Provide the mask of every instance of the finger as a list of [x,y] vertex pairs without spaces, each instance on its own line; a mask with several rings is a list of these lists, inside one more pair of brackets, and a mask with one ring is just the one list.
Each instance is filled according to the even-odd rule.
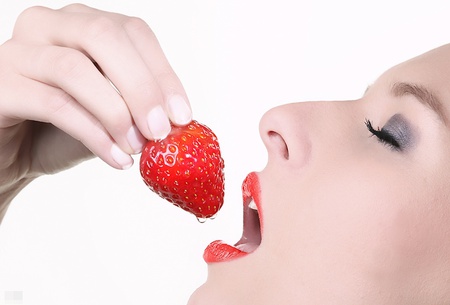
[[[19,76],[12,79],[5,79],[1,84],[0,89],[2,93],[0,100],[0,108],[4,117],[17,121],[28,120],[51,123],[52,124],[80,142],[96,155],[114,168],[123,169],[130,167],[134,160],[126,153],[122,151],[99,121],[88,111],[68,94],[60,89],[35,81]],[[49,137],[46,142],[54,151],[53,156],[61,160],[68,157],[57,153],[62,151],[61,147],[65,146],[66,142],[60,142],[61,138],[55,138]],[[17,88],[24,88],[24,90],[17,90]]]
[[[167,69],[168,63],[155,37],[148,26],[137,18],[130,18],[122,15],[102,12],[80,5],[70,6],[70,14],[58,14],[50,10],[41,12],[41,18],[47,22],[36,22],[40,32],[51,33],[46,39],[51,42],[81,50],[97,61],[104,71],[119,90],[124,98],[137,125],[146,138],[164,137],[170,129],[167,112],[175,124],[184,124],[191,120],[191,112],[184,90],[176,76],[171,69]],[[132,41],[124,28],[144,29],[141,31],[135,29]],[[145,50],[136,50],[134,39],[147,41],[139,48]],[[77,14],[73,13],[74,8],[78,9]],[[150,51],[144,49],[150,46]],[[148,63],[155,63],[154,67]],[[56,29],[55,24],[59,25]]]
[[139,129],[146,138],[164,137],[170,130],[170,124],[163,105],[163,98],[159,87],[153,76],[132,44],[122,26],[107,13],[97,14],[91,13],[76,13],[38,8],[34,14],[25,14],[24,20],[29,15],[33,15],[32,22],[36,25],[33,30],[43,33],[48,33],[45,42],[83,51],[90,56],[101,68],[118,89],[134,115],[135,121]]
[[152,73],[154,78],[162,92],[171,121],[177,125],[187,125],[192,119],[192,112],[188,98],[184,88],[180,80],[172,68],[163,51],[156,37],[153,32],[147,24],[141,20],[137,19],[129,19],[123,23],[130,39],[135,47],[138,51],[146,65]]
[[25,48],[18,48],[17,52],[23,53],[19,58],[26,58],[17,64],[22,74],[28,77],[62,89],[70,95],[97,119],[118,144],[120,148],[130,154],[140,152],[145,142],[144,138],[140,133],[135,126],[129,110],[126,104],[122,98],[102,75],[88,58],[78,51],[69,48],[50,46],[45,46],[31,47]]
[[[192,119],[192,113],[189,101],[183,85],[169,63],[154,33],[146,22],[138,18],[126,16],[114,13],[107,13],[112,19],[117,20],[125,30],[132,44],[139,54],[145,64],[149,69],[162,92],[163,98],[166,104],[166,109],[172,122],[178,125],[187,125]],[[74,4],[63,8],[63,10],[80,13],[89,13],[104,14],[105,12],[84,5]],[[108,74],[112,77],[116,79],[115,76]]]

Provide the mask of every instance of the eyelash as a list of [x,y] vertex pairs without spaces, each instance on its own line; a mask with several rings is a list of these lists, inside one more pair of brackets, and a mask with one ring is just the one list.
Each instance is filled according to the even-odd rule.
[[388,146],[390,148],[397,151],[401,151],[402,149],[401,145],[399,143],[393,135],[382,128],[381,130],[379,127],[375,129],[372,125],[371,121],[367,119],[366,118],[365,123],[365,124],[367,128],[371,134],[371,136],[376,136],[378,141],[383,144]]

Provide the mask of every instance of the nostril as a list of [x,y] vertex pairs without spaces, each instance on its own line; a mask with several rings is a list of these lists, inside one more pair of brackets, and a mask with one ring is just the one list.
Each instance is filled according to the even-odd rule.
[[269,138],[273,145],[286,160],[289,160],[289,152],[288,147],[285,141],[282,136],[278,133],[274,131],[269,131],[268,134]]

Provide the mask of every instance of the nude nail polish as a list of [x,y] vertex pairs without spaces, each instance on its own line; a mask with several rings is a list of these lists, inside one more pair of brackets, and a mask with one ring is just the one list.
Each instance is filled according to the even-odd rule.
[[150,111],[147,117],[148,126],[151,133],[154,139],[164,139],[169,133],[171,129],[170,122],[166,114],[161,105],[158,105]]
[[188,124],[192,119],[192,113],[185,99],[180,95],[174,95],[169,98],[168,105],[169,110],[171,114],[171,116],[175,124],[184,125]]
[[145,143],[145,138],[141,135],[139,131],[135,125],[133,125],[129,130],[127,133],[127,139],[129,144],[133,150],[134,153],[140,153]]
[[111,148],[111,155],[114,161],[124,170],[130,168],[133,164],[133,160],[130,155],[129,155],[121,150],[117,145],[118,144],[113,144]]

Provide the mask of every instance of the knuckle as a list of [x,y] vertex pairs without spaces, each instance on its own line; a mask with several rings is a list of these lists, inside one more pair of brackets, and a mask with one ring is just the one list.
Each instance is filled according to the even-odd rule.
[[128,31],[131,32],[135,32],[139,33],[144,32],[150,33],[153,37],[155,37],[152,30],[151,29],[147,23],[142,19],[138,17],[127,17],[123,23],[123,27]]
[[182,91],[182,86],[180,81],[176,74],[174,73],[172,69],[168,68],[155,75],[154,76],[162,91],[167,92],[178,92]]
[[123,134],[131,125],[131,121],[129,113],[127,109],[122,109],[125,107],[117,107],[113,108],[108,111],[108,116],[106,117],[102,120],[104,125],[108,127],[106,128],[111,131],[112,134]]
[[161,98],[160,89],[157,82],[155,78],[150,78],[140,82],[136,83],[133,87],[131,93],[132,91],[133,96],[136,96],[138,100],[143,101],[150,101],[154,100],[158,98]]
[[158,80],[172,79],[174,75],[173,71],[167,67],[166,67],[157,73],[155,73],[155,78],[160,79]]
[[61,11],[73,12],[77,12],[82,11],[88,8],[86,5],[79,3],[72,3],[67,5],[62,8],[61,7]]
[[87,59],[83,54],[76,50],[67,48],[61,48],[53,57],[51,63],[52,67],[50,67],[52,72],[55,77],[64,80],[69,79],[73,79],[77,77],[82,73],[83,67],[86,63]]
[[41,16],[44,12],[48,12],[50,10],[49,9],[42,6],[33,6],[28,8],[27,8],[18,15],[20,16],[17,17],[14,29],[14,34],[18,34],[22,29],[27,31],[28,27],[29,29],[30,23],[34,23],[35,19],[39,16]]
[[62,90],[58,90],[45,101],[44,107],[46,108],[45,112],[47,113],[47,117],[49,122],[54,122],[62,117],[67,117],[67,112],[65,115],[64,112],[70,108],[69,106],[74,102],[73,98],[69,94]]
[[115,21],[108,17],[103,15],[97,15],[87,22],[86,27],[86,36],[89,41],[95,41],[101,39],[105,37],[115,36],[123,30],[120,27]]

